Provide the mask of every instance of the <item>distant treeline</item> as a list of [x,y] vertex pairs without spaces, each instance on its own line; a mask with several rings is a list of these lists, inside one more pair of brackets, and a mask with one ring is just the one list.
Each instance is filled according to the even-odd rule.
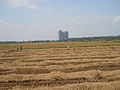
[[9,43],[11,44],[14,43],[12,44],[17,43],[31,43],[44,42],[56,42],[53,40],[54,41],[46,40],[35,40],[33,41],[0,41],[0,44],[8,44]]
[[89,37],[77,38],[69,38],[70,41],[88,41],[101,40],[120,40],[120,35],[118,36],[106,36],[94,37]]
[[[67,40],[64,41],[94,41],[105,40],[120,40],[120,35],[118,36],[106,36],[94,37],[90,37],[76,38],[70,38]],[[43,42],[63,42],[63,41],[55,40],[35,40],[33,41],[0,41],[1,45],[3,42],[3,44],[14,43],[30,43]]]

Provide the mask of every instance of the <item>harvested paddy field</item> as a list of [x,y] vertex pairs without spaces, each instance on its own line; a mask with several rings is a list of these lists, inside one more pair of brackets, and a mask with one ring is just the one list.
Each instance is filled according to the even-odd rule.
[[[52,42],[30,43],[26,43],[6,44],[0,44],[0,90],[120,90],[120,41],[96,41],[94,42]],[[20,51],[15,50],[17,46],[22,46],[24,50]],[[68,50],[66,47],[68,44],[70,47]]]

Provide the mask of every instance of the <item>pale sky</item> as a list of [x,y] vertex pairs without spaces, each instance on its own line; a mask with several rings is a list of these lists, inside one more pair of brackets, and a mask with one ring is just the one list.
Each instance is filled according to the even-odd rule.
[[37,40],[58,40],[58,32],[59,30],[68,31],[69,33],[69,38],[96,36],[118,35],[120,35],[120,0],[0,0],[0,41],[16,41]]

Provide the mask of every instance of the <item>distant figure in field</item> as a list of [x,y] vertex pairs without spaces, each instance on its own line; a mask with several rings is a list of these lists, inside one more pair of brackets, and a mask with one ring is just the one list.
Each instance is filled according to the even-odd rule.
[[16,49],[16,51],[19,51],[19,46],[17,46]]
[[67,46],[68,51],[70,47],[71,46]]
[[22,46],[18,47],[20,48],[20,51],[22,51]]
[[16,49],[16,51],[20,51],[18,50],[22,51],[23,47],[22,49],[22,46],[17,46]]

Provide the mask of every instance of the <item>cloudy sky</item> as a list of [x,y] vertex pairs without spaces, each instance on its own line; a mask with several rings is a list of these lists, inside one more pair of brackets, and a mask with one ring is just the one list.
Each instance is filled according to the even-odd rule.
[[5,41],[14,40],[18,41],[35,40],[57,40],[58,38],[58,31],[61,30],[65,31],[69,31],[69,37],[80,37],[97,36],[116,35],[120,35],[120,0],[0,0],[0,41]]

